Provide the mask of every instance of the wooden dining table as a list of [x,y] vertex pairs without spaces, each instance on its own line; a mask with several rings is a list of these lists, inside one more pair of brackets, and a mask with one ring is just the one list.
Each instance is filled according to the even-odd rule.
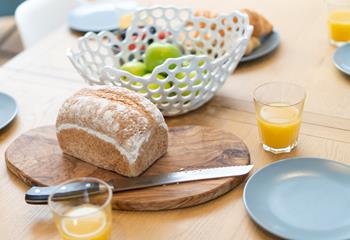
[[[339,72],[332,63],[332,58],[335,48],[329,44],[326,21],[327,13],[324,0],[295,1],[283,0],[248,0],[244,1],[206,0],[198,1],[176,0],[145,0],[138,3],[145,6],[156,4],[168,4],[197,9],[207,9],[218,12],[229,12],[236,9],[247,8],[256,10],[264,15],[273,23],[275,31],[280,32],[281,40],[279,48],[269,55],[260,59],[239,65],[213,99],[201,108],[181,116],[166,119],[169,126],[179,126],[189,124],[196,124],[221,128],[238,136],[247,144],[255,171],[280,159],[298,156],[309,156],[325,158],[350,164],[350,77]],[[7,127],[0,132],[0,239],[15,239],[52,240],[61,239],[54,225],[49,208],[44,205],[27,205],[24,200],[24,193],[29,187],[11,173],[6,166],[4,153],[9,144],[21,134],[35,127],[54,124],[59,107],[65,99],[77,90],[87,85],[72,66],[65,55],[67,48],[75,48],[79,35],[70,31],[67,25],[63,25],[34,46],[26,50],[0,68],[0,91],[8,93],[16,99],[19,110],[16,119]],[[244,182],[230,192],[214,200],[194,207],[174,210],[149,212],[113,211],[113,222],[112,239],[275,239],[276,237],[266,232],[252,221],[245,210],[242,198]],[[259,85],[271,81],[292,82],[302,86],[308,91],[298,147],[289,154],[274,155],[264,151],[260,143],[252,100],[252,91]]]

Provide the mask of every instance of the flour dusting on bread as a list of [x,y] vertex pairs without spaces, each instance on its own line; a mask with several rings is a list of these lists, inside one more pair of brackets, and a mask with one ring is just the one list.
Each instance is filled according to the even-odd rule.
[[[73,156],[89,162],[98,166],[113,170],[121,174],[129,176],[134,176],[139,174],[158,158],[166,152],[167,144],[167,126],[162,115],[155,105],[148,100],[134,92],[123,88],[110,86],[101,86],[82,89],[70,98],[65,101],[59,112],[56,123],[58,139],[61,147],[64,152]],[[116,159],[107,159],[111,153],[114,157]],[[81,139],[77,138],[77,135],[81,135]],[[97,149],[92,153],[93,147]],[[116,151],[111,150],[112,146]]]

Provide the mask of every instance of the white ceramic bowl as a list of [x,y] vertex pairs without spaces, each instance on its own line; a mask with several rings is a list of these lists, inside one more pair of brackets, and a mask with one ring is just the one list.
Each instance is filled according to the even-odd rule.
[[[107,84],[125,87],[138,92],[152,101],[162,112],[166,116],[179,115],[198,108],[212,98],[215,93],[223,84],[236,67],[244,53],[253,28],[249,23],[249,19],[247,15],[237,11],[227,15],[221,15],[214,19],[210,19],[203,17],[195,17],[190,9],[170,7],[153,7],[139,10],[135,12],[131,26],[127,30],[124,39],[112,32],[88,33],[79,39],[77,51],[68,50],[68,57],[76,69],[90,85],[103,85]],[[163,64],[156,67],[149,78],[133,75],[118,68],[123,64],[134,59],[143,60],[145,50],[152,42],[168,42],[176,44],[182,48],[184,56],[177,58],[167,59]]]

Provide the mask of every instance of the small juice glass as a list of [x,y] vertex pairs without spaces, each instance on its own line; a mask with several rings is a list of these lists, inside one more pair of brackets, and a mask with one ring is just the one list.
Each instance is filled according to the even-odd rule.
[[328,23],[330,39],[330,43],[338,47],[350,41],[350,0],[326,0],[328,8]]
[[[112,219],[111,206],[112,192],[111,188],[107,183],[95,178],[76,178],[58,185],[53,193],[49,197],[49,205],[52,211],[55,223],[61,235],[64,240],[106,240],[110,239]],[[67,192],[69,189],[73,194],[69,195],[61,193]]]
[[264,150],[277,154],[280,153],[290,152],[297,145],[299,132],[301,123],[301,118],[303,110],[306,94],[303,88],[295,84],[282,82],[272,82],[261,85],[254,90],[254,101],[256,112],[256,116],[261,140]]

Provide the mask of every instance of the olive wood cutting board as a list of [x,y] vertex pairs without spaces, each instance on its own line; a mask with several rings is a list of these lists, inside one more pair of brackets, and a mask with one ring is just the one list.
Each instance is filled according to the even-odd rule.
[[[105,170],[62,153],[57,142],[54,126],[45,126],[30,130],[17,138],[8,148],[5,153],[5,157],[8,169],[29,186],[35,185],[44,186],[56,184],[77,177],[95,177],[107,181],[111,179],[126,178],[111,171]],[[169,128],[169,145],[167,154],[158,160],[142,174],[147,175],[156,175],[162,173],[203,168],[250,164],[250,157],[247,147],[239,138],[232,134],[219,129],[200,126],[184,126]],[[115,193],[112,200],[113,209],[132,210],[158,210],[173,209],[194,206],[216,198],[232,189],[241,183],[246,176],[217,179],[183,183]]]

